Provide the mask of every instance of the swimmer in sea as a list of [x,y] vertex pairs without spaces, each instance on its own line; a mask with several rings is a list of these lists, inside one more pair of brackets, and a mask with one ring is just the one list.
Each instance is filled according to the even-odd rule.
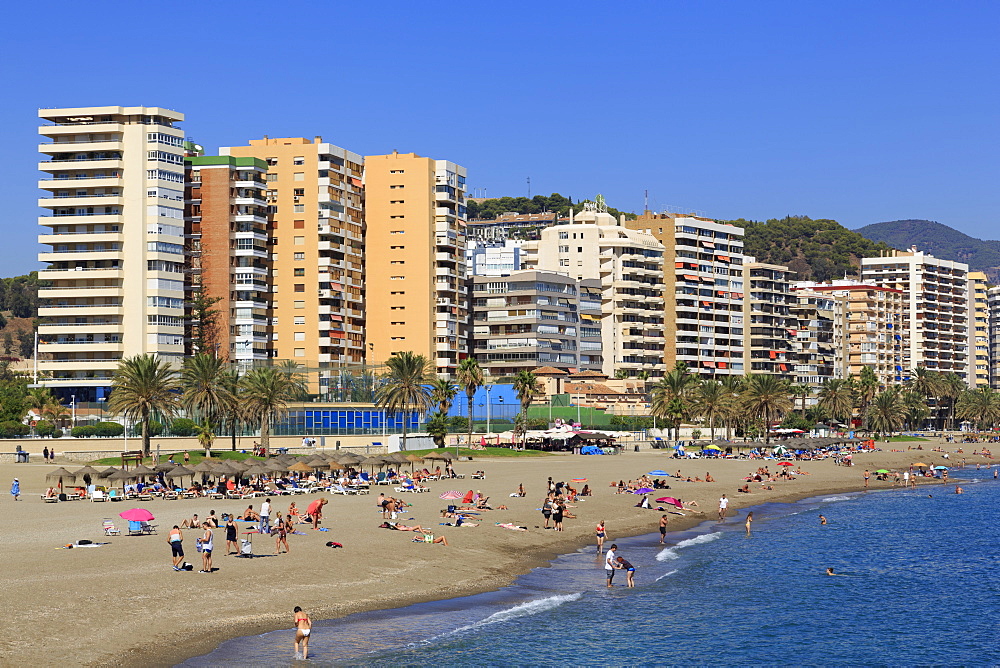
[[956,486],[955,491],[956,494],[960,494],[964,493],[964,489],[962,487],[958,486]]
[[824,515],[821,514],[819,517],[821,526],[822,525],[826,525],[827,524],[827,520]]
[[829,566],[826,570],[826,575],[831,576],[832,576],[836,575],[833,568]]

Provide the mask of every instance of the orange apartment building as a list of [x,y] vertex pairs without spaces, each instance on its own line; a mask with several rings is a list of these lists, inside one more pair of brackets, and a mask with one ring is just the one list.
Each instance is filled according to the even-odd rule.
[[363,169],[363,157],[324,141],[320,138],[264,138],[245,145],[220,149],[223,155],[264,160],[267,166],[266,193],[271,227],[272,305],[272,347],[275,358],[292,360],[310,369],[321,369],[319,392],[325,392],[322,369],[364,364],[365,359]]
[[261,159],[226,156],[186,156],[186,224],[187,250],[190,260],[190,290],[216,302],[209,307],[214,313],[211,325],[206,325],[203,336],[207,350],[191,350],[192,353],[211,352],[234,363],[243,371],[271,357],[270,303],[271,299],[269,236],[265,195],[267,164]]
[[464,287],[465,275],[466,229],[465,168],[448,161],[395,152],[387,155],[365,156],[366,227],[367,359],[369,364],[381,364],[395,353],[409,351],[424,355],[433,362],[438,374],[453,375],[460,360],[467,355],[468,304]]

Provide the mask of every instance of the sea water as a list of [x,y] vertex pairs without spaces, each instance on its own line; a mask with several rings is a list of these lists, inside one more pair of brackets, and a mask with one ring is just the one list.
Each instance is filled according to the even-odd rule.
[[[987,665],[1000,663],[1000,583],[997,576],[999,486],[990,470],[952,471],[966,491],[956,495],[954,485],[824,496],[793,503],[756,505],[750,536],[744,529],[746,509],[723,524],[707,522],[693,530],[668,534],[667,546],[658,545],[658,534],[616,540],[620,554],[637,566],[635,589],[626,589],[624,572],[617,572],[613,589],[606,589],[603,566],[593,547],[563,556],[496,592],[313,623],[309,660],[318,665],[426,665],[495,666],[708,664],[855,665]],[[227,641],[209,655],[187,661],[184,666],[291,665],[292,630]],[[449,568],[445,550],[439,567]],[[828,566],[839,575],[826,576]]]

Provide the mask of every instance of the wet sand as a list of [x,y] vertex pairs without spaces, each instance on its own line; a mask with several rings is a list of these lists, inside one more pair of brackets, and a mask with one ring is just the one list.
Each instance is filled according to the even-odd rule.
[[[5,556],[0,599],[10,612],[0,624],[0,665],[48,664],[168,666],[209,651],[225,639],[290,627],[293,606],[300,605],[316,620],[487,591],[509,584],[515,577],[561,554],[594,542],[594,525],[604,519],[610,543],[619,537],[655,532],[661,512],[633,507],[640,497],[615,494],[609,482],[633,479],[656,468],[704,478],[710,471],[715,483],[689,483],[670,479],[671,489],[653,494],[697,501],[700,513],[670,514],[670,531],[682,530],[716,517],[721,494],[730,498],[730,514],[740,507],[862,489],[864,468],[902,470],[918,460],[932,465],[993,464],[993,460],[971,455],[971,445],[943,444],[951,459],[928,449],[938,444],[925,441],[923,451],[888,451],[857,455],[854,467],[839,467],[831,460],[801,463],[805,475],[774,483],[772,492],[751,483],[752,494],[736,493],[745,476],[763,463],[776,470],[774,460],[676,460],[663,451],[628,452],[616,457],[559,455],[519,459],[483,459],[455,464],[460,474],[485,469],[487,480],[446,480],[429,483],[432,493],[396,494],[388,487],[373,487],[370,496],[314,495],[272,498],[272,505],[283,513],[292,499],[302,509],[319,496],[329,499],[322,533],[303,527],[304,535],[289,536],[291,553],[273,556],[274,540],[267,536],[254,536],[254,560],[225,555],[224,530],[216,531],[215,573],[199,574],[201,562],[193,541],[199,532],[184,530],[186,560],[196,565],[193,572],[173,572],[166,530],[194,513],[240,513],[251,501],[258,510],[262,499],[235,501],[194,500],[103,503],[84,501],[47,504],[40,500],[51,465],[0,465],[3,511],[0,515],[0,546]],[[587,477],[595,496],[579,500],[563,532],[542,529],[541,503],[548,475],[556,481]],[[479,527],[442,527],[440,512],[448,503],[437,496],[449,490],[482,490],[494,508],[504,503],[509,509],[482,513]],[[383,520],[374,503],[380,489],[414,504],[399,516],[401,523],[429,527],[449,540],[449,546],[411,543],[413,534],[376,528]],[[133,506],[147,507],[156,517],[159,535],[104,537],[101,520],[112,517],[125,534],[128,524],[116,515]],[[20,477],[23,501],[14,504],[8,492],[12,477]],[[59,549],[79,539],[109,543],[100,547]],[[507,531],[495,525],[499,521],[528,526],[528,532]],[[509,498],[522,482],[528,497]],[[330,539],[344,544],[343,550],[324,546]],[[872,489],[891,487],[871,478]]]

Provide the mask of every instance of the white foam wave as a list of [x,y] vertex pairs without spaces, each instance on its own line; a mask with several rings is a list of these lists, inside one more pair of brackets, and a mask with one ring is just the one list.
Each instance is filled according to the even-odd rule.
[[827,497],[820,500],[823,502],[828,502],[847,501],[852,499],[852,497],[846,496],[833,496],[831,497]]
[[679,569],[674,569],[658,577],[657,577],[655,581],[657,582],[667,577],[677,573]]
[[505,622],[522,617],[534,615],[551,610],[565,603],[578,600],[582,597],[582,592],[563,595],[557,595],[541,599],[532,600],[495,613],[475,623],[458,628],[444,635],[449,635],[475,629],[494,624]]
[[714,532],[693,537],[682,541],[673,547],[667,548],[660,552],[656,557],[657,561],[666,561],[678,558],[677,549],[688,547],[713,541],[722,537],[722,533]]

